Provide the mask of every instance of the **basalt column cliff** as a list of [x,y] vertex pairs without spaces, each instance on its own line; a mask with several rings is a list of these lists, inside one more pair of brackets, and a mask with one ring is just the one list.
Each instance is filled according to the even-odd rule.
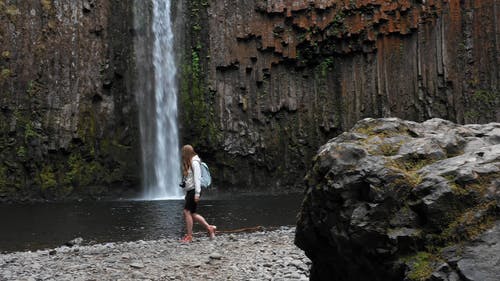
[[[178,54],[181,143],[192,143],[213,170],[215,184],[223,188],[243,188],[282,189],[300,184],[313,156],[320,145],[349,128],[360,118],[394,116],[418,121],[438,117],[461,123],[499,121],[500,3],[496,0],[398,0],[272,0],[175,0],[172,6]],[[134,95],[135,71],[149,65],[135,65],[134,39],[148,34],[148,29],[134,29],[134,3],[149,10],[148,1],[116,0],[36,0],[30,1],[0,0],[0,199],[13,197],[63,197],[76,191],[98,196],[114,189],[109,187],[139,186],[141,170],[137,103]]]
[[99,196],[117,186],[121,189],[129,185],[139,186],[140,163],[135,99],[131,89],[132,85],[131,73],[133,69],[132,10],[132,1],[106,0],[61,1],[43,0],[21,1],[0,0],[0,198],[20,199],[27,198],[60,198],[72,194],[83,194]]
[[495,0],[293,0],[223,0],[217,1],[195,0],[186,3],[186,28],[185,53],[182,59],[181,119],[184,142],[191,142],[203,152],[206,160],[213,163],[217,183],[224,187],[261,187],[270,189],[299,184],[315,150],[328,139],[350,128],[360,118],[394,116],[417,121],[438,117],[461,123],[499,121],[500,3]]

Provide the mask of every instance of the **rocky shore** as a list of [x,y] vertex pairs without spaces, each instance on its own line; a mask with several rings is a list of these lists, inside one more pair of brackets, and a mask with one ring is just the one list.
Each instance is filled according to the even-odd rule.
[[234,234],[221,234],[211,241],[203,234],[196,234],[193,243],[187,244],[178,243],[178,239],[165,239],[159,240],[101,244],[85,246],[62,247],[32,252],[17,252],[0,255],[0,280],[177,280],[308,280],[310,261],[301,250],[294,245],[295,227],[283,227],[276,230]]

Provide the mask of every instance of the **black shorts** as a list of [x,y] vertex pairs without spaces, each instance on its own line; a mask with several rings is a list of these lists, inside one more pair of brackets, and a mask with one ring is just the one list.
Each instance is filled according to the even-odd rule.
[[185,204],[184,208],[185,210],[189,210],[192,213],[196,213],[197,205],[197,204],[194,199],[195,197],[195,190],[193,189],[188,191],[185,197]]

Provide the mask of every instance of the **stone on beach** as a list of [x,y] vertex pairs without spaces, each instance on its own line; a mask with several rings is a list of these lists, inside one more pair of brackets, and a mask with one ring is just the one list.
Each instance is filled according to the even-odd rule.
[[[99,244],[86,246],[63,247],[32,252],[14,252],[0,255],[0,280],[77,280],[194,280],[307,280],[310,262],[301,250],[293,244],[295,227],[283,227],[277,230],[225,235],[219,235],[214,241],[204,237],[194,237],[193,243],[183,244],[176,239]],[[49,256],[51,250],[57,252],[57,256]],[[80,250],[75,252],[75,247]]]

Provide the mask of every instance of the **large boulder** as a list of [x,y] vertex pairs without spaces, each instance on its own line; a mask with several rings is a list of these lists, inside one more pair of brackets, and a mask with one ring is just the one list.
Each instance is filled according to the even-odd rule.
[[393,118],[380,119],[365,119],[357,123],[353,129],[338,136],[320,148],[313,161],[313,166],[306,177],[306,192],[299,216],[295,243],[304,250],[312,261],[311,280],[364,280],[430,280],[434,281],[447,280],[497,280],[500,275],[500,223],[498,218],[500,191],[500,122],[481,125],[459,125],[440,119],[433,119],[420,123]]

